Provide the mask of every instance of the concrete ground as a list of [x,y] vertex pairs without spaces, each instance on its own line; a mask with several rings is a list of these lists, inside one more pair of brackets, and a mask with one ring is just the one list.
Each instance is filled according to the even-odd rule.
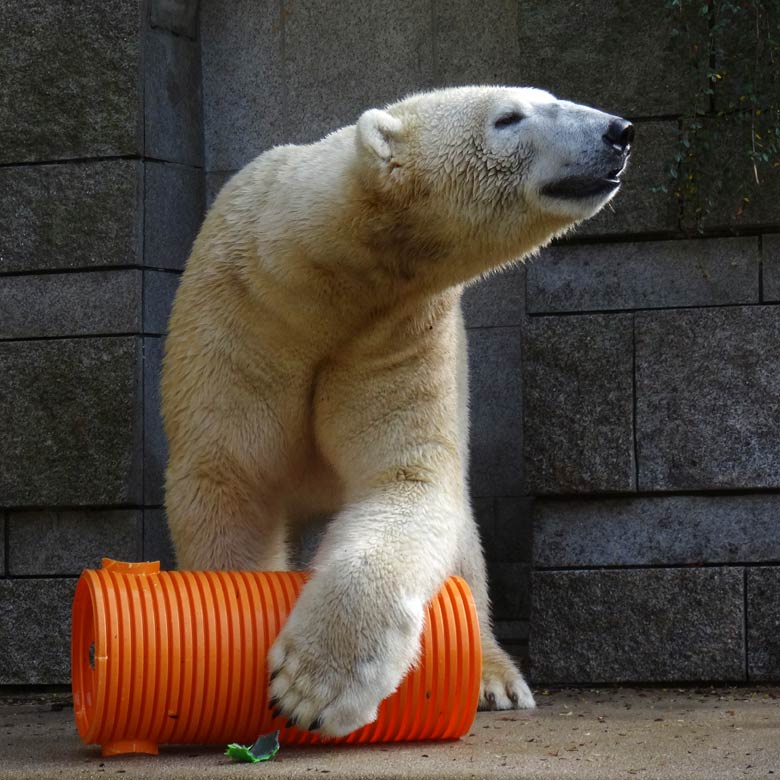
[[80,744],[68,700],[56,697],[0,699],[0,778],[92,779],[173,778],[185,780],[247,778],[311,779],[324,774],[336,778],[473,778],[584,779],[733,780],[737,778],[780,778],[780,687],[752,688],[595,689],[537,690],[539,707],[533,712],[479,713],[468,736],[458,742],[342,747],[282,748],[274,761],[255,765],[230,763],[219,747],[167,747],[157,756],[126,756],[101,759],[98,747]]

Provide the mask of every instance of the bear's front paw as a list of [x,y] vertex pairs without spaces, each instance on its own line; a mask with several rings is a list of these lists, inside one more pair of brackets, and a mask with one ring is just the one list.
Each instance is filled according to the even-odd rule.
[[288,724],[334,737],[345,735],[376,719],[379,703],[396,689],[416,659],[423,620],[423,604],[404,604],[402,609],[383,609],[374,603],[351,604],[341,596],[326,594],[313,580],[305,588],[287,623],[269,652],[269,669],[271,674],[270,703],[276,713],[288,716]]
[[479,710],[485,710],[526,709],[536,707],[533,694],[513,662],[505,652],[495,645],[494,647],[483,648],[483,659],[482,682],[480,691]]

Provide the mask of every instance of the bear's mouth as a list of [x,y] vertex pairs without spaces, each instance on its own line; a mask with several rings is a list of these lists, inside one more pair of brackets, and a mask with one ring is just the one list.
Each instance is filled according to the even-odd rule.
[[610,171],[608,175],[603,177],[576,176],[568,177],[547,184],[541,189],[542,194],[550,197],[570,199],[577,199],[604,196],[614,192],[621,184],[620,175],[622,168],[614,171]]

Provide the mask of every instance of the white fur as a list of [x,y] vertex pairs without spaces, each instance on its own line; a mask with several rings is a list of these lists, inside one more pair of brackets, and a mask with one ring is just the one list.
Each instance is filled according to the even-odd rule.
[[370,109],[359,117],[357,125],[357,131],[359,142],[374,152],[380,160],[387,161],[392,157],[391,144],[399,136],[402,129],[402,123],[388,112],[377,109]]
[[[312,576],[270,654],[271,692],[281,710],[305,727],[317,720],[323,734],[340,736],[374,719],[380,701],[394,690],[417,655],[424,608],[449,574],[462,573],[472,586],[482,622],[484,659],[482,705],[498,709],[533,706],[533,697],[518,671],[492,637],[484,563],[468,491],[468,403],[465,331],[459,306],[463,283],[533,251],[599,209],[609,197],[564,202],[541,194],[543,185],[600,155],[605,114],[558,100],[540,90],[478,87],[419,94],[383,110],[370,109],[357,122],[312,145],[279,147],[258,157],[226,185],[206,219],[182,279],[171,320],[164,367],[163,410],[170,447],[165,507],[181,568],[275,569],[288,566],[286,542],[293,525],[327,513],[335,516],[314,561]],[[516,125],[496,128],[495,119],[515,110],[524,115]]]

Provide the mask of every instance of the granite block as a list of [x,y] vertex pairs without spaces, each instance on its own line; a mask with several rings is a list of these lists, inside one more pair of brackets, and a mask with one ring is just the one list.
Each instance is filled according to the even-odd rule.
[[510,621],[527,620],[530,614],[531,594],[531,566],[522,563],[489,561],[488,568],[489,588],[492,619],[499,621]]
[[518,327],[472,329],[468,331],[470,402],[470,483],[473,496],[504,496],[521,495],[523,483],[522,458],[521,334]]
[[754,131],[764,137],[774,132],[778,120],[769,112],[765,112],[752,123],[750,116],[737,114],[719,119],[705,120],[697,138],[691,142],[697,162],[693,173],[696,192],[683,198],[682,223],[687,230],[758,229],[773,231],[780,231],[780,175],[772,162],[759,162],[754,169],[752,156]]
[[530,313],[548,313],[724,305],[759,302],[759,251],[757,238],[715,238],[693,240],[571,245],[559,245],[545,249],[539,256],[528,263],[528,307]]
[[291,11],[248,0],[224,0],[203,3],[200,15],[203,109],[206,166],[208,170],[237,170],[263,151],[287,140],[286,116],[287,92],[284,83],[285,58],[283,48],[285,20]]
[[65,685],[70,683],[70,641],[71,607],[77,579],[64,578],[52,579],[0,579],[0,647],[4,648],[0,656],[0,685]]
[[763,300],[767,302],[780,302],[780,234],[767,234],[762,237],[762,276]]
[[43,0],[29,0],[24,3],[3,3],[3,45],[0,49],[0,71],[3,75],[3,87],[0,93],[0,124],[3,128],[3,142],[0,146],[0,163],[117,155],[142,154],[143,86],[141,78],[142,44],[141,40],[142,0],[106,0],[102,2],[54,3]]
[[159,561],[163,570],[176,570],[176,563],[175,554],[163,508],[146,508],[143,512],[143,559],[149,561]]
[[163,29],[178,35],[193,39],[197,38],[199,0],[151,0],[149,4],[150,8],[150,22],[152,27]]
[[324,537],[330,518],[320,517],[312,520],[303,525],[291,530],[289,541],[290,553],[290,565],[292,569],[304,570],[310,568],[317,551]]
[[593,684],[605,682],[661,682],[706,680],[737,681],[745,680],[744,575],[743,568],[710,567],[706,568],[535,572],[533,577],[530,646],[532,669],[531,676],[535,684]]
[[72,506],[139,503],[141,498],[141,369],[140,340],[136,337],[101,337],[97,338],[0,342],[0,376],[4,377],[0,401],[0,439],[3,443],[3,457],[0,461],[0,506]]
[[147,337],[143,343],[144,352],[143,361],[144,398],[143,423],[144,447],[144,473],[143,477],[144,489],[144,503],[148,505],[161,505],[164,500],[164,474],[167,461],[167,442],[164,432],[161,413],[160,381],[164,348],[163,338]]
[[0,233],[0,272],[85,268],[103,266],[140,264],[142,255],[143,213],[143,164],[133,159],[50,165],[0,167],[0,190],[5,195],[0,200],[0,223],[5,227]]
[[675,182],[670,172],[676,166],[675,159],[680,149],[679,129],[676,121],[641,121],[635,123],[636,134],[628,167],[623,177],[624,184],[612,201],[593,218],[578,226],[576,232],[577,236],[649,233],[655,234],[675,232],[679,229],[679,203],[674,194]]
[[[284,43],[287,121],[285,131],[286,140],[295,143],[309,143],[339,127],[355,122],[364,110],[383,105],[431,85],[433,66],[431,5],[413,0],[398,0],[391,4],[378,0],[311,0],[306,3],[286,4],[284,19]],[[208,167],[226,169],[238,166],[221,164]],[[265,96],[265,103],[274,101]]]
[[479,5],[479,12],[475,13],[474,3],[469,0],[433,0],[433,25],[434,77],[436,85],[447,86],[459,86],[465,84],[522,84],[523,74],[520,66],[521,54],[518,43],[518,3],[513,0],[486,0]]
[[237,171],[209,171],[206,175],[206,209],[210,209],[222,189],[225,185]]
[[493,537],[495,524],[495,499],[491,497],[473,497],[471,500],[473,515],[480,533],[480,538],[484,547],[486,547],[489,539]]
[[79,575],[84,568],[100,568],[102,557],[130,561],[137,560],[140,552],[141,532],[141,510],[92,510],[72,511],[36,510],[10,512],[8,519],[8,574],[13,575]]
[[472,500],[474,514],[479,530],[485,556],[488,561],[523,563],[531,562],[533,524],[532,519],[533,499],[518,497],[510,498],[476,498]]
[[635,490],[635,472],[633,430],[633,339],[631,315],[593,315],[589,316],[533,318],[528,324],[524,343],[523,409],[525,466],[528,492],[535,494],[556,494]]
[[780,487],[780,451],[777,446],[777,431],[780,426],[780,366],[772,356],[780,354],[780,321],[776,308],[769,306],[742,307],[643,313],[636,314],[636,412],[639,489],[646,490],[735,489]]
[[205,185],[203,172],[198,168],[167,163],[147,162],[145,174],[145,206],[146,224],[144,238],[144,248],[145,264],[150,267],[177,270],[183,269],[203,219],[205,200]]
[[513,498],[496,498],[495,503],[495,516],[494,545],[489,556],[492,560],[498,560],[518,562],[530,562],[532,553],[533,509],[534,500],[529,498]]
[[742,563],[780,560],[780,494],[761,495],[671,496],[585,500],[537,500],[534,511],[534,565],[539,568],[564,568],[684,564]]
[[[576,3],[520,3],[518,18],[520,65],[524,83],[550,90],[559,97],[599,107],[609,112],[630,117],[681,114],[691,110],[693,96],[701,95],[701,109],[706,108],[702,93],[707,86],[705,61],[697,68],[691,66],[689,50],[670,34],[673,23],[671,13],[662,3],[641,4],[621,2],[605,5],[595,0],[582,0]],[[707,19],[694,17],[691,22],[693,35],[707,36]]]
[[521,325],[524,321],[526,306],[526,266],[519,264],[484,276],[472,283],[465,289],[462,301],[464,319],[467,328],[496,326]]
[[529,624],[527,620],[514,620],[512,621],[495,621],[493,625],[494,634],[501,644],[505,646],[510,645],[527,643],[529,634]]
[[766,567],[748,567],[747,572],[747,605],[748,677],[751,681],[780,681],[780,567],[776,566]]
[[35,275],[7,276],[0,283],[0,339],[133,333],[140,331],[141,303],[141,272],[133,270],[117,270]]
[[758,107],[779,107],[780,89],[780,75],[778,71],[776,34],[780,27],[780,6],[775,2],[749,4],[725,2],[713,3],[714,12],[712,35],[713,70],[720,76],[713,84],[713,101],[716,112],[728,112],[745,108],[745,96],[750,96]]
[[143,281],[144,285],[143,306],[143,325],[144,333],[164,335],[167,331],[167,325],[176,292],[180,279],[180,274],[172,272],[155,271],[145,270]]
[[[146,31],[145,42],[145,156],[161,160],[198,166],[204,165],[200,47],[198,43],[160,29],[152,29]],[[152,11],[152,24],[154,24],[154,5]],[[186,3],[190,8],[197,3]]]

